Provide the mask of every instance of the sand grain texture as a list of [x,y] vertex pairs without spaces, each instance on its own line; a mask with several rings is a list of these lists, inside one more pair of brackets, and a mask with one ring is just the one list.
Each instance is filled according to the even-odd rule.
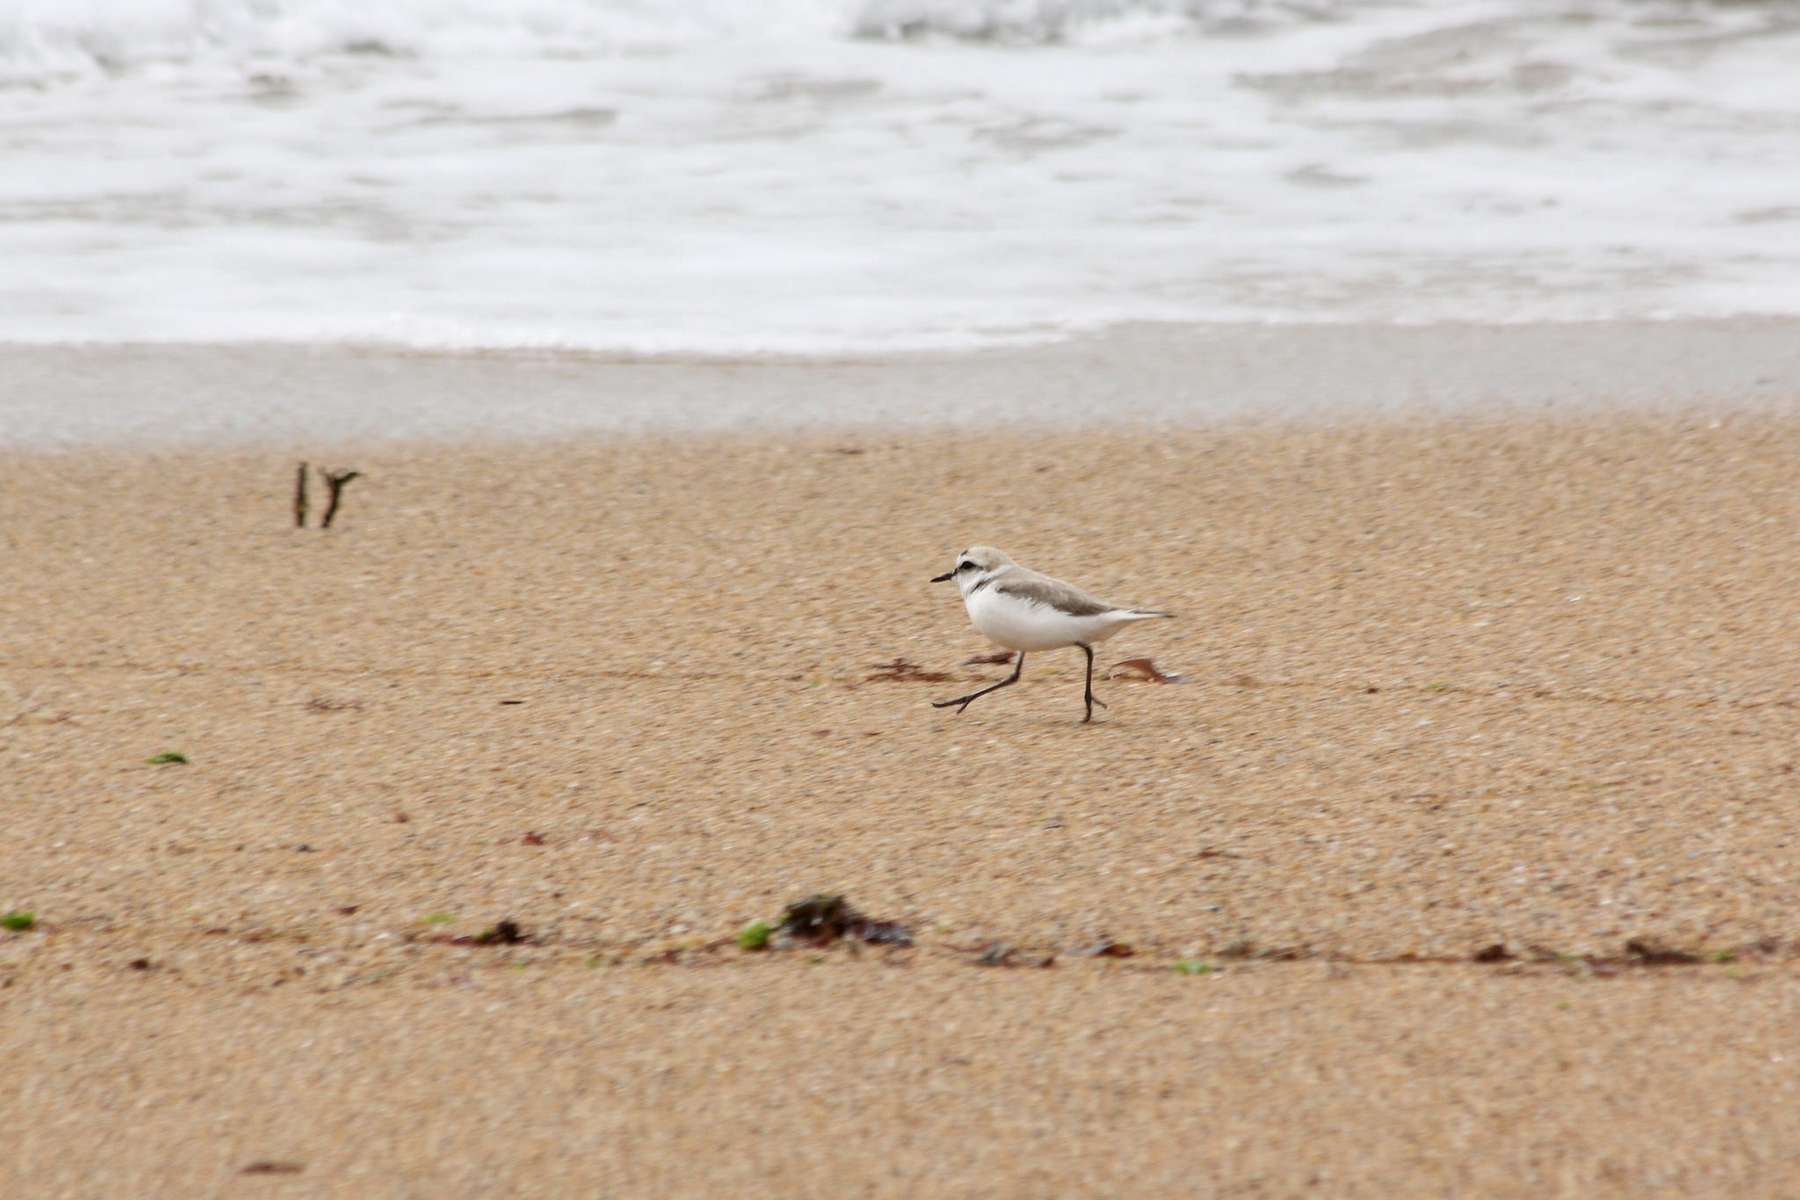
[[[302,1195],[1603,1195],[1800,1193],[1800,773],[1800,424],[1783,415],[1664,415],[1113,433],[651,439],[533,446],[369,447],[329,464],[362,469],[332,532],[291,529],[292,455],[234,450],[13,455],[3,466],[0,906],[35,910],[40,929],[0,936],[0,1098],[11,1124],[0,1195],[200,1195],[278,1187]],[[1101,683],[1110,710],[1083,729],[1079,654],[1033,655],[1022,684],[954,715],[926,705],[1006,668],[959,665],[987,647],[934,576],[975,540],[1115,599],[1181,613],[1109,643],[1107,662],[1149,654],[1192,684]],[[729,940],[741,925],[821,888],[913,926],[918,947],[744,955]],[[1049,969],[970,965],[994,941],[1058,959]],[[506,948],[454,944],[508,917],[531,939]],[[1697,955],[1697,965],[1646,967],[1631,943]],[[1134,947],[1132,958],[1070,957],[1105,936]],[[950,680],[887,679],[897,658]]]

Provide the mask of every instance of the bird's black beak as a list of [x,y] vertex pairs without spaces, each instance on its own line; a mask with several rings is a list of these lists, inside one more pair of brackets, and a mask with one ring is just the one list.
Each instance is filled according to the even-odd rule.
[[930,581],[935,583],[949,581],[953,579],[954,575],[954,570],[932,578]]

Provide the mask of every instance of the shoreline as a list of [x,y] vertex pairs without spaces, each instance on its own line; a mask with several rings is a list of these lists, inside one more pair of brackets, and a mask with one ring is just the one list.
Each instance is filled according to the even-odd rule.
[[93,447],[271,446],[299,441],[324,448],[412,442],[529,442],[593,436],[771,433],[1118,430],[1457,417],[1485,419],[1636,412],[1800,412],[1800,319],[1743,318],[1736,320],[1497,325],[1125,326],[1039,346],[878,358],[653,359],[532,351],[441,352],[332,345],[0,345],[0,371],[13,385],[0,405],[0,454]]

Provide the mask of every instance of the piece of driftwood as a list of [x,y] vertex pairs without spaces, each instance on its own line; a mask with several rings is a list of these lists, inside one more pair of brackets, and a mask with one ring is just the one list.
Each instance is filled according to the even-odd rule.
[[1007,665],[1011,663],[1014,657],[1014,651],[998,651],[990,653],[977,655],[963,660],[961,665],[982,665],[986,664]]
[[308,511],[308,480],[309,464],[303,461],[299,463],[296,477],[294,501],[293,505],[296,527],[305,528]]
[[342,489],[350,482],[359,477],[361,473],[355,470],[340,472],[332,472],[321,469],[321,473],[329,489],[329,500],[321,521],[320,528],[329,529],[340,505]]
[[1114,677],[1114,673],[1126,668],[1139,673],[1136,677],[1160,684],[1180,684],[1188,682],[1186,677],[1179,674],[1165,672],[1160,669],[1151,658],[1133,658],[1118,663],[1108,670],[1108,678]]

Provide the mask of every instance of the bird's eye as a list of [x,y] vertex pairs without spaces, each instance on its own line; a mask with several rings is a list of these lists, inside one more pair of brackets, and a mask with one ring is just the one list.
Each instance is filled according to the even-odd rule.
[[976,564],[971,561],[964,561],[958,564],[957,571],[976,569]]

